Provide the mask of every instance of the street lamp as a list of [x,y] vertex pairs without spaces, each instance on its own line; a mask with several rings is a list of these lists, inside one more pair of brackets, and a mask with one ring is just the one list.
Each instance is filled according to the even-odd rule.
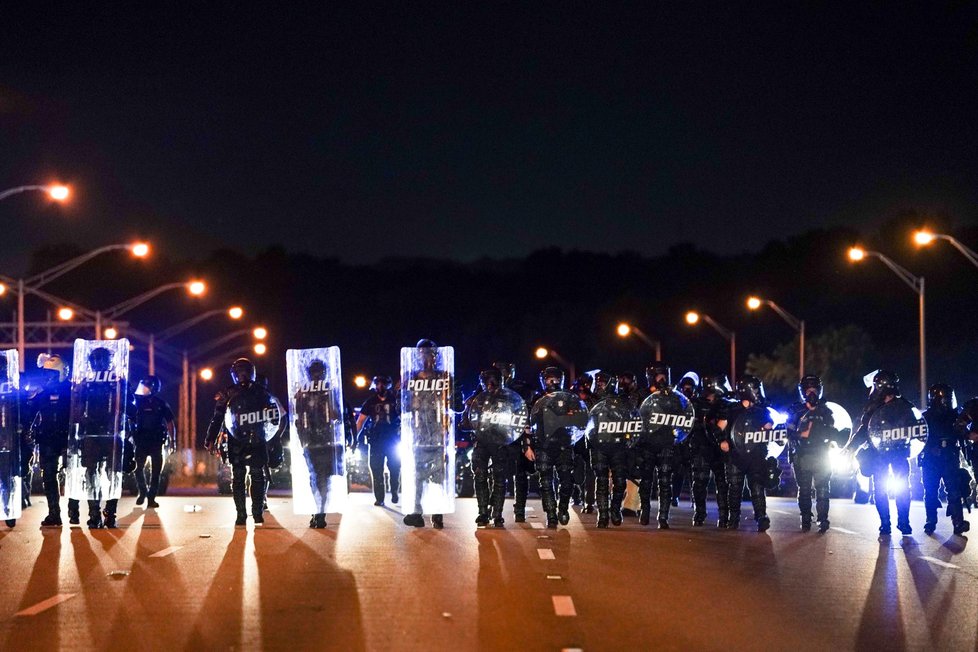
[[867,251],[859,247],[851,247],[848,254],[851,261],[858,262],[868,258],[877,258],[892,271],[918,295],[919,327],[919,346],[920,386],[921,406],[925,405],[927,396],[926,373],[926,344],[925,321],[925,277],[917,277],[911,272],[883,254],[873,251]]
[[936,234],[926,230],[920,230],[914,233],[913,240],[919,246],[926,246],[931,244],[936,240],[944,240],[948,242],[953,246],[967,258],[969,262],[978,267],[978,254],[950,235],[942,234]]
[[618,323],[616,330],[618,337],[625,338],[633,334],[649,346],[655,350],[655,361],[661,361],[661,343],[658,339],[653,340],[646,335],[642,330],[635,326],[626,322]]
[[268,332],[266,328],[262,327],[255,327],[252,332],[254,338],[258,340],[264,340],[267,336]]
[[[118,332],[116,328],[112,327],[109,327],[104,330],[103,335],[104,339],[113,340],[118,337]],[[150,374],[155,373],[151,368]]]
[[205,381],[209,381],[213,378],[214,374],[213,370],[208,367],[200,370],[199,374],[201,379]]
[[67,200],[70,195],[70,191],[69,187],[59,184],[53,184],[51,185],[27,185],[8,189],[4,191],[0,192],[0,200],[6,199],[7,197],[27,191],[40,191],[44,192],[52,199],[56,201],[63,202]]
[[142,304],[159,295],[171,290],[178,289],[185,289],[193,296],[201,296],[206,290],[206,285],[201,281],[194,281],[186,282],[178,282],[166,284],[127,300],[119,303],[105,310],[100,311],[101,317],[107,319],[115,319]]
[[70,308],[66,307],[62,307],[57,311],[57,315],[60,320],[65,321],[70,321],[74,316],[74,311]]
[[254,345],[253,349],[256,355],[264,355],[267,351],[267,346],[263,343],[259,342]]
[[747,299],[747,307],[751,310],[756,311],[765,305],[771,308],[795,330],[799,333],[799,379],[803,378],[805,374],[805,322],[792,315],[772,301],[759,298],[760,297],[752,296]]
[[576,372],[575,365],[561,356],[554,350],[541,346],[536,348],[534,353],[536,358],[542,360],[548,357],[552,358],[558,363],[567,367],[569,374],[569,381],[573,381],[576,377]]
[[736,383],[736,336],[735,332],[722,326],[707,314],[694,311],[688,311],[685,315],[685,320],[687,324],[693,326],[697,324],[702,320],[709,325],[729,342],[730,350],[730,377],[731,383]]
[[355,386],[361,389],[367,386],[367,378],[363,375],[356,375],[353,380]]

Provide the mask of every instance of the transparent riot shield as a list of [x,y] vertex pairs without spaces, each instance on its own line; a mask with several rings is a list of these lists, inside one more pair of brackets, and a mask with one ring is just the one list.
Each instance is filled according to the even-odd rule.
[[583,437],[589,421],[589,412],[583,401],[575,394],[563,391],[549,393],[538,399],[531,410],[530,419],[533,429],[534,444],[540,446],[556,445],[566,447],[574,445]]
[[346,437],[343,414],[342,378],[339,347],[287,350],[286,355],[290,413],[290,440],[289,444],[294,510],[296,514],[340,513],[346,504],[348,490],[344,461]]
[[401,351],[401,441],[400,445],[402,490],[401,504],[403,513],[442,514],[455,512],[455,420],[452,408],[454,387],[454,351],[452,347],[403,347]]
[[695,418],[695,411],[692,403],[683,395],[674,391],[662,391],[649,395],[638,409],[644,423],[644,430],[641,440],[654,446],[666,446],[685,441],[694,426]]
[[627,398],[616,396],[610,396],[596,403],[590,411],[590,418],[585,433],[590,443],[634,445],[640,438],[644,427],[642,419],[636,407]]
[[899,448],[909,447],[913,443],[926,440],[928,432],[928,426],[920,412],[909,402],[901,398],[897,398],[880,406],[870,419],[868,426],[869,439],[872,446],[881,451],[887,451]]
[[128,339],[110,340],[90,340],[76,339],[74,345],[71,385],[71,412],[69,425],[68,454],[65,492],[69,498],[80,500],[110,500],[120,498],[122,492],[123,450],[126,433],[125,405],[128,397],[129,343]]
[[20,421],[19,399],[20,393],[19,362],[17,349],[0,351],[0,520],[15,520],[20,518],[22,506],[22,490],[20,457],[21,453],[19,425]]
[[494,393],[484,392],[475,397],[469,408],[469,419],[474,429],[475,441],[490,444],[510,444],[519,438],[528,424],[528,416],[525,402],[516,392],[503,388]]
[[787,440],[788,431],[784,422],[777,423],[780,419],[774,417],[768,408],[760,406],[752,406],[737,416],[731,427],[731,433],[734,451],[738,454],[768,457],[778,457],[785,447]]
[[229,402],[225,417],[225,426],[230,436],[239,443],[256,446],[260,444],[265,445],[281,432],[284,426],[285,412],[279,400],[258,384],[252,384],[249,388],[235,395]]

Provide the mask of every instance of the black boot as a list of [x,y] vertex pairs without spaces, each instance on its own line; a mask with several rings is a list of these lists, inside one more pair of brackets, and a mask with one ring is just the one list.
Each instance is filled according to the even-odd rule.
[[970,530],[970,523],[967,521],[962,519],[954,524],[953,531],[954,535],[962,535]]
[[114,499],[106,501],[106,506],[103,512],[104,521],[104,525],[106,528],[113,529],[117,528],[117,520],[116,516],[118,501],[118,499]]
[[244,496],[233,495],[233,498],[236,510],[236,515],[235,526],[242,526],[246,525],[247,521],[246,500]]
[[403,517],[402,522],[406,525],[414,527],[425,527],[425,522],[423,516],[419,513],[417,514],[408,514]]
[[78,500],[72,499],[68,499],[68,512],[69,524],[74,525],[80,525],[80,504]]
[[89,509],[89,518],[87,522],[88,529],[101,529],[104,527],[101,510],[100,501],[90,500],[88,501]]
[[568,508],[569,498],[562,497],[559,502],[558,511],[558,522],[562,525],[566,526],[569,522],[569,510]]
[[63,526],[61,517],[60,512],[56,512],[52,511],[43,519],[41,523],[41,527],[59,527]]
[[431,516],[432,520],[432,526],[436,529],[443,529],[444,525],[443,520],[443,514],[435,514]]
[[643,499],[641,503],[641,507],[639,516],[640,524],[644,526],[649,525],[650,521],[651,501]]
[[156,509],[160,506],[156,500],[156,496],[153,494],[147,494],[147,508],[152,509]]
[[731,511],[728,518],[726,529],[736,530],[739,528],[740,520],[740,511]]

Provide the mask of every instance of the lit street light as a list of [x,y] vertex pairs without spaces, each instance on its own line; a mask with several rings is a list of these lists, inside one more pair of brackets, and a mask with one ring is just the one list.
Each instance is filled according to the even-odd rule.
[[199,374],[201,379],[205,381],[209,381],[213,378],[214,374],[213,370],[208,367],[200,370]]
[[263,327],[256,327],[252,332],[254,338],[260,340],[264,340],[267,336],[267,329]]
[[56,201],[63,202],[67,200],[70,195],[70,191],[69,187],[59,184],[54,184],[50,185],[27,185],[8,189],[4,191],[0,192],[0,201],[9,197],[27,191],[40,191],[45,193],[52,199]]
[[752,296],[747,299],[747,307],[751,310],[755,311],[766,305],[774,311],[792,327],[799,335],[799,379],[803,378],[805,374],[805,322],[792,315],[770,300],[764,300],[756,296]]
[[367,386],[368,382],[367,383],[367,378],[363,375],[356,375],[353,380],[355,386],[361,389]]
[[731,383],[736,383],[736,336],[735,332],[722,326],[707,314],[694,311],[688,311],[685,315],[685,319],[686,323],[692,326],[697,325],[701,320],[709,325],[729,342],[730,350],[730,377]]
[[228,309],[228,314],[231,319],[238,320],[242,318],[244,314],[244,310],[239,306],[235,306]]
[[263,343],[259,342],[254,345],[253,349],[255,354],[260,356],[265,354],[267,351],[267,346]]
[[63,307],[58,310],[57,313],[58,318],[63,321],[70,321],[74,316],[74,312],[71,308]]
[[654,340],[650,338],[639,328],[626,322],[622,322],[617,326],[616,331],[619,337],[625,338],[633,334],[649,346],[655,350],[655,361],[661,361],[661,343],[658,339]]
[[535,349],[534,353],[535,357],[541,360],[551,356],[558,364],[564,365],[568,369],[569,377],[569,382],[573,382],[576,377],[576,372],[575,365],[561,356],[555,351],[542,346]]
[[[112,327],[109,327],[104,330],[103,335],[105,339],[112,340],[116,339],[118,336],[118,332],[116,328]],[[153,373],[152,369],[149,373]]]
[[974,265],[978,268],[978,253],[969,248],[953,237],[945,234],[936,234],[926,230],[920,230],[914,233],[913,240],[919,246],[926,246],[931,244],[937,240],[944,240],[948,242],[960,252]]
[[851,247],[848,253],[849,259],[857,263],[867,258],[877,258],[900,278],[918,295],[919,331],[920,401],[921,406],[926,405],[927,390],[926,379],[926,345],[925,322],[925,277],[918,277],[911,272],[883,254],[873,251],[867,251],[859,247]]

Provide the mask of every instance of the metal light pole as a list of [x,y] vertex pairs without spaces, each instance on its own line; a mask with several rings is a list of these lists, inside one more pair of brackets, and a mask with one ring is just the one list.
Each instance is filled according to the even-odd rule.
[[729,342],[730,350],[730,379],[731,383],[736,383],[736,336],[735,332],[721,325],[708,315],[694,311],[690,311],[686,313],[686,322],[690,325],[695,325],[701,320],[705,322],[709,325]]
[[925,300],[925,277],[918,277],[886,256],[876,251],[868,251],[858,247],[852,247],[848,254],[851,261],[858,262],[867,257],[877,258],[906,283],[918,296],[919,324],[919,356],[920,378],[920,407],[925,406],[927,397],[926,368]]
[[650,347],[655,350],[655,361],[661,361],[662,357],[661,346],[661,341],[657,339],[654,340],[649,337],[638,327],[626,322],[622,322],[617,327],[616,331],[619,336],[623,338],[633,334]]
[[747,301],[748,308],[755,311],[763,305],[766,305],[774,311],[795,330],[799,333],[799,379],[803,378],[805,374],[805,321],[797,318],[779,306],[774,301],[761,299],[757,297],[749,297]]
[[53,199],[57,201],[66,201],[70,194],[70,190],[67,186],[59,185],[26,185],[8,189],[0,192],[0,201],[16,194],[28,191],[41,191],[47,193]]
[[952,236],[945,234],[935,234],[924,230],[914,233],[914,242],[922,247],[930,244],[936,240],[944,240],[948,242],[967,258],[970,263],[978,267],[978,253],[969,248]]

